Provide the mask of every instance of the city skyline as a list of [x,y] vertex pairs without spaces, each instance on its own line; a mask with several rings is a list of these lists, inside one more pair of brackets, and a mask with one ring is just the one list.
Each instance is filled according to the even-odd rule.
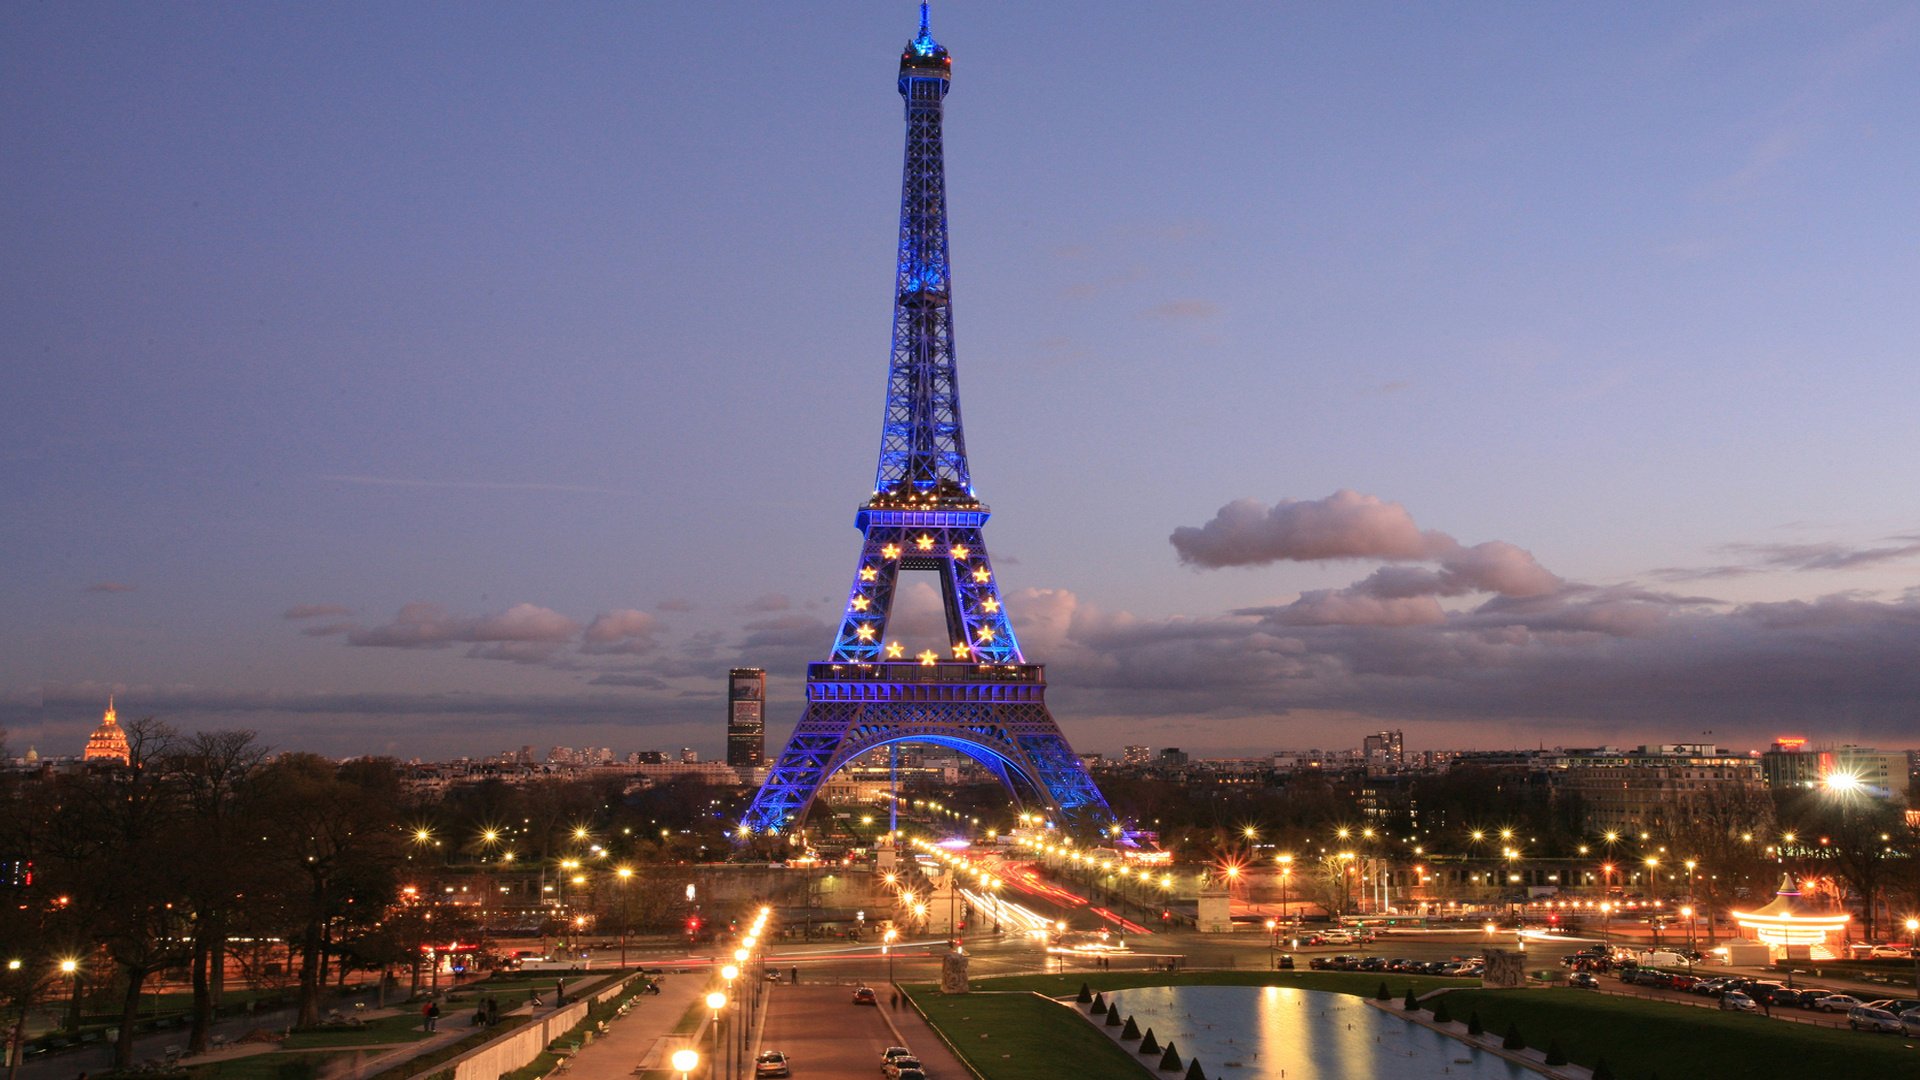
[[[1900,314],[1920,263],[1904,187],[1920,155],[1911,109],[1920,15],[1900,7],[1556,13],[1252,12],[1210,21],[1142,4],[1017,9],[945,3],[934,14],[956,72],[947,117],[957,317],[977,491],[993,509],[1000,579],[1028,658],[1046,665],[1061,726],[1083,752],[1141,743],[1216,753],[1339,744],[1340,733],[1404,727],[1409,747],[1712,741],[1757,748],[1779,734],[1899,746],[1920,701],[1920,502],[1910,481],[1913,324]],[[798,718],[803,665],[827,655],[878,431],[900,136],[890,66],[913,23],[909,3],[893,18],[854,4],[806,12],[481,10],[456,22],[423,7],[361,12],[18,10],[3,13],[11,248],[0,318],[21,362],[0,448],[12,573],[0,588],[0,718],[13,752],[83,744],[107,699],[187,728],[252,727],[278,747],[439,757],[523,743],[718,747],[730,667],[766,668],[770,743]],[[904,588],[897,625],[938,639],[936,594]]]

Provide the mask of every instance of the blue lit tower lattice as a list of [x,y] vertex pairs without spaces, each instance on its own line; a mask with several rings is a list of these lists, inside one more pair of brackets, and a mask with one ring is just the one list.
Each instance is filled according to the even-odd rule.
[[[1062,825],[1107,829],[1113,815],[1046,708],[1044,666],[1025,662],[1002,600],[982,534],[990,511],[974,495],[965,449],[955,366],[942,140],[943,103],[951,82],[951,57],[932,37],[923,3],[920,30],[901,56],[898,81],[907,127],[888,387],[874,495],[855,515],[864,539],[849,596],[828,660],[808,666],[806,711],[744,817],[742,827],[756,833],[789,831],[803,822],[820,786],[839,769],[870,750],[901,742],[931,743],[959,749],[993,773],[1021,806],[1045,812]],[[948,644],[910,655],[886,633],[901,570],[933,571],[940,581]]]

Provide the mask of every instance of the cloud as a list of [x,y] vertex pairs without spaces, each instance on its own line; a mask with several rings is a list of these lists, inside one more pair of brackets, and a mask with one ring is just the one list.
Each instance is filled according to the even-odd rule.
[[656,610],[672,613],[684,613],[694,611],[694,606],[690,600],[682,597],[671,597],[659,601],[656,605]]
[[664,630],[660,620],[652,614],[632,609],[623,609],[598,614],[584,631],[581,652],[599,655],[639,655],[651,652],[658,646],[657,636]]
[[289,620],[299,620],[329,616],[341,616],[354,614],[352,609],[343,606],[330,604],[311,604],[309,605],[298,605],[289,608],[282,613],[283,618]]
[[579,623],[563,614],[525,602],[498,614],[478,617],[457,616],[432,603],[412,603],[404,606],[393,620],[378,627],[352,630],[346,637],[349,645],[364,647],[442,648],[455,643],[526,642],[566,642],[581,632]]
[[1744,557],[1741,562],[1701,567],[1666,567],[1653,570],[1649,576],[1662,581],[1689,581],[1739,577],[1780,570],[1800,572],[1844,571],[1871,568],[1920,556],[1920,534],[1885,537],[1871,545],[1834,542],[1788,543],[1737,543],[1721,545],[1720,550]]
[[328,474],[317,477],[323,481],[361,486],[416,488],[451,490],[513,491],[550,492],[578,494],[618,494],[617,490],[598,486],[557,483],[444,480],[347,474]]
[[1344,489],[1322,499],[1310,501],[1283,500],[1270,508],[1250,497],[1223,506],[1212,519],[1200,527],[1179,526],[1169,538],[1183,563],[1204,568],[1264,565],[1279,561],[1309,561],[1368,558],[1418,560],[1429,556],[1431,544],[1402,505]]
[[114,594],[133,592],[137,590],[137,586],[127,583],[113,581],[97,582],[86,587],[85,591],[91,593]]
[[589,680],[589,685],[629,687],[656,690],[669,690],[669,684],[662,679],[652,675],[623,673],[604,673]]
[[360,624],[348,622],[334,622],[303,627],[300,631],[302,635],[312,637],[321,637],[342,634],[348,634],[361,629]]
[[1176,299],[1164,302],[1147,309],[1142,313],[1145,317],[1171,321],[1194,321],[1210,319],[1221,314],[1222,309],[1216,302],[1200,299]]
[[769,613],[789,610],[792,606],[792,601],[787,595],[776,593],[769,593],[756,598],[745,605],[744,611],[758,613]]

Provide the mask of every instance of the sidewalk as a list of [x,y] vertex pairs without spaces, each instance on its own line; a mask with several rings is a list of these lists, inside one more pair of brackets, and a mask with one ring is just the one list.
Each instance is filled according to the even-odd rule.
[[675,1038],[671,1033],[687,1010],[705,995],[708,980],[702,972],[659,976],[660,995],[641,995],[626,1016],[610,1021],[608,1034],[591,1040],[576,1053],[567,1067],[568,1075],[576,1080],[629,1080],[643,1068],[668,1069],[667,1055],[688,1037]]

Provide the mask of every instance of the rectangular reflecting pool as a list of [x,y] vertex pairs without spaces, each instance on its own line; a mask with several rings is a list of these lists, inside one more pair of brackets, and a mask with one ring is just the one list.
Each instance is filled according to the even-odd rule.
[[[1182,1061],[1182,1072],[1164,1074],[1171,1078],[1185,1076],[1185,1063],[1197,1057],[1207,1077],[1229,1080],[1424,1080],[1435,1077],[1496,1078],[1503,1080],[1536,1080],[1539,1074],[1393,1014],[1376,1010],[1354,996],[1286,987],[1212,986],[1170,986],[1119,990],[1105,995],[1120,1008],[1122,1019],[1131,1015],[1143,1033],[1150,1028],[1161,1047],[1172,1039]],[[1122,1044],[1137,1050],[1140,1042]]]

